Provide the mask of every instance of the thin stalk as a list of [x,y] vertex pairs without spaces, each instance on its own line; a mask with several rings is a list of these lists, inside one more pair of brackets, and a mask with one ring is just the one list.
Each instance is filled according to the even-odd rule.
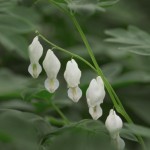
[[87,49],[89,54],[96,69],[98,74],[99,75],[101,76],[104,82],[106,82],[105,85],[108,92],[109,93],[112,100],[115,106],[116,109],[118,106],[118,105],[113,94],[112,93],[108,85],[108,82],[105,81],[107,81],[100,68],[99,67],[99,66],[95,58],[92,50],[87,40],[85,35],[82,30],[78,22],[74,16],[73,14],[71,17],[71,18],[75,26],[80,34],[83,41]]
[[70,124],[70,122],[62,112],[53,102],[52,105],[53,107],[62,118],[64,120],[65,124]]
[[70,51],[60,47],[61,46],[58,46],[55,44],[51,42],[47,39],[41,34],[37,31],[36,30],[36,34],[40,37],[46,42],[51,45],[54,49],[61,51],[74,57],[82,61],[94,71],[97,73],[97,70],[91,65],[93,64],[91,64],[86,60],[78,55],[71,52]]

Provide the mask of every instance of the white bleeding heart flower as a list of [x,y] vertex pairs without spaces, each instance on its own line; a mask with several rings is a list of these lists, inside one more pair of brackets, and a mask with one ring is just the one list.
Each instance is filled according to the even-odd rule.
[[113,139],[114,143],[116,146],[118,150],[123,150],[125,146],[125,143],[123,139],[122,138],[121,139],[119,135],[121,128],[122,130],[123,124],[123,123],[121,119],[116,113],[113,109],[111,109],[109,114],[106,120],[105,125],[110,134],[112,139]]
[[119,133],[122,128],[123,124],[121,119],[117,114],[116,116],[116,112],[112,109],[111,109],[105,123],[106,128],[107,128],[110,133],[112,137],[112,138],[116,139]]
[[47,52],[46,56],[43,62],[43,67],[47,75],[47,79],[45,81],[45,87],[50,93],[54,93],[59,86],[59,81],[57,79],[57,75],[60,69],[61,65],[60,61],[59,60],[53,52],[53,51],[49,49]]
[[29,46],[29,50],[28,48],[29,52],[30,64],[28,68],[28,72],[32,75],[33,78],[37,78],[41,72],[42,70],[42,68],[40,64],[39,65],[39,60],[41,57],[43,53],[43,48],[39,41],[38,40],[38,36],[36,36],[33,40],[31,44]]
[[71,59],[71,61],[68,61],[66,67],[66,69],[64,73],[64,77],[67,83],[69,88],[68,91],[68,97],[74,101],[74,102],[78,102],[82,95],[82,92],[78,85],[80,84],[81,72],[78,66],[78,65],[74,59]]
[[89,112],[93,119],[96,120],[100,117],[102,116],[102,110],[100,106],[101,102],[102,104],[105,96],[105,92],[104,85],[103,81],[99,75],[96,79],[92,79],[88,88],[86,92],[86,96],[89,109]]

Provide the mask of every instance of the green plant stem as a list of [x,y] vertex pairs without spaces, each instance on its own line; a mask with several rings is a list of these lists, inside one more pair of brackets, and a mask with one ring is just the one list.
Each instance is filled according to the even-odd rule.
[[[97,62],[92,50],[87,39],[78,22],[74,15],[71,15],[71,18],[81,37],[86,47],[89,54],[96,69],[98,74],[99,75],[101,76],[105,84],[107,90],[117,111],[124,116],[124,117],[127,121],[128,123],[132,123],[133,125],[133,121],[132,120],[125,110],[122,104],[117,95],[105,77]],[[144,150],[146,150],[146,148],[143,140],[141,136],[136,135],[138,140],[140,143],[143,149]]]
[[41,34],[37,31],[36,30],[36,34],[40,37],[46,42],[52,46],[53,46],[53,48],[63,52],[72,56],[82,61],[87,65],[94,71],[97,72],[97,70],[86,60],[78,55],[71,52],[70,51],[60,47],[55,44],[51,42],[47,39]]
[[99,75],[101,76],[105,84],[107,90],[113,102],[116,109],[117,109],[119,105],[117,103],[117,101],[116,101],[114,96],[112,92],[111,91],[110,86],[107,80],[103,74],[103,73],[100,68],[96,60],[92,50],[87,40],[85,35],[82,30],[78,22],[74,16],[73,14],[71,17],[71,18],[75,26],[80,34],[83,41],[87,49],[89,54],[96,69],[98,74]]
[[53,107],[62,118],[64,120],[65,124],[70,124],[70,122],[62,112],[53,102],[52,105]]

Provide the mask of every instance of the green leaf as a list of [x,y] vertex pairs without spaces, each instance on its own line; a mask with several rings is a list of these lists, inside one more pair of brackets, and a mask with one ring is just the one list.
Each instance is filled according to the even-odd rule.
[[34,30],[34,26],[26,20],[22,19],[21,17],[17,17],[3,14],[1,14],[0,17],[0,28],[3,32],[5,30],[10,32],[12,31],[22,33],[30,32]]
[[113,148],[110,143],[111,143],[110,140],[109,135],[106,134],[107,131],[102,123],[98,121],[88,120],[83,120],[77,123],[73,124],[72,124],[63,128],[62,129],[51,132],[47,138],[43,143],[46,149],[57,150],[55,149],[60,149],[64,150],[68,149],[77,150],[81,150],[85,149],[87,150],[91,150],[95,149],[95,145],[96,147],[100,147],[102,149],[109,150],[113,150]]
[[121,64],[117,63],[110,63],[108,64],[107,64],[103,66],[102,65],[102,70],[105,75],[108,79],[110,81],[114,81],[114,80],[121,72],[123,68],[123,66]]
[[[48,123],[42,118],[41,117],[31,113],[22,112],[14,110],[6,109],[0,109],[0,122],[1,120],[0,127],[0,141],[1,149],[8,149],[8,148],[12,150],[27,150],[25,149],[32,150],[36,150],[41,148],[42,147],[41,143],[41,139],[49,132],[50,132],[51,128],[50,124]],[[1,121],[2,119],[3,121],[3,122]]]
[[60,3],[66,3],[68,1],[66,0],[55,0],[55,2]]
[[99,6],[102,7],[108,7],[113,5],[119,2],[121,0],[99,0]]
[[1,44],[2,44],[8,49],[6,50],[12,51],[16,51],[22,58],[27,59],[28,59],[28,46],[27,42],[24,37],[20,36],[20,35],[9,31],[2,28],[0,28],[0,40]]
[[146,56],[150,56],[150,46],[146,47],[148,46],[130,46],[128,47],[123,47],[118,49],[122,50],[127,51],[140,55]]
[[131,71],[133,72],[128,72],[124,74],[119,77],[118,76],[115,80],[114,78],[113,84],[116,86],[117,85],[126,85],[136,83],[150,83],[150,78],[149,73],[140,71]]
[[139,142],[138,141],[135,135],[128,130],[129,129],[123,128],[120,133],[121,137],[131,141]]
[[7,109],[13,109],[27,111],[34,111],[35,109],[32,105],[24,101],[20,100],[12,100],[8,101],[5,101],[0,104],[0,108]]
[[7,97],[9,95],[14,95],[16,97],[20,97],[20,91],[27,87],[27,86],[30,82],[30,80],[22,76],[17,75],[8,70],[4,69],[0,69],[0,84],[1,82],[0,87],[0,97]]
[[5,12],[13,7],[14,7],[17,2],[17,0],[0,0],[0,12]]
[[144,137],[150,138],[150,128],[141,126],[140,125],[130,124],[125,124],[125,127],[132,133],[143,136]]
[[[127,50],[133,53],[141,55],[149,56],[150,54],[150,42],[149,44],[150,38],[150,34],[148,34],[148,33],[144,31],[139,29],[139,28],[133,26],[129,26],[127,30],[122,29],[118,29],[108,30],[105,32],[106,34],[112,36],[112,38],[105,39],[107,40],[105,41],[119,43],[124,44],[126,45],[127,43],[127,47],[121,47],[118,49],[123,50]],[[129,46],[130,45],[132,46]]]
[[35,150],[38,148],[37,141],[37,135],[34,128],[31,123],[24,119],[24,118],[21,112],[15,111],[1,111],[0,116],[0,133],[3,133],[3,135],[7,135],[10,137],[10,141],[4,142],[0,142],[1,148],[2,150],[6,149],[17,150]]
[[96,0],[91,0],[93,1],[89,0],[73,0],[69,2],[68,5],[69,9],[70,9],[78,13],[79,12],[87,12],[94,13],[96,11],[104,11],[104,9],[98,5],[98,1]]
[[[31,10],[22,6],[18,6],[18,0],[7,0],[9,1],[0,0],[0,11],[2,11],[2,13],[0,15],[0,42],[6,49],[7,50],[13,50],[17,52],[22,58],[27,59],[28,57],[27,53],[28,45],[27,41],[26,40],[22,34],[25,34],[35,30],[34,21],[36,16],[34,11],[29,11]],[[31,19],[27,19],[30,17],[28,16],[32,17],[32,21]],[[20,13],[19,11],[21,10],[22,12]],[[31,13],[33,15],[30,15]]]

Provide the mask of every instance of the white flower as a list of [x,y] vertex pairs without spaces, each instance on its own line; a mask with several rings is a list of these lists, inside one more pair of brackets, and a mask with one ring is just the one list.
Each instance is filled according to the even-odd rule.
[[96,79],[92,79],[88,88],[86,92],[87,103],[88,103],[89,108],[89,112],[93,119],[96,120],[100,117],[102,116],[102,110],[100,106],[101,102],[102,104],[105,96],[105,92],[104,85],[103,81],[99,75]]
[[118,150],[123,150],[125,146],[125,144],[124,140],[120,138],[119,133],[123,126],[123,123],[121,119],[117,114],[116,116],[116,112],[112,109],[111,109],[109,114],[106,120],[105,125],[110,134],[112,139],[113,139],[113,142],[116,146]]
[[106,127],[110,133],[112,137],[112,138],[116,139],[123,125],[121,118],[117,115],[116,116],[116,112],[112,109],[111,109],[105,123]]
[[66,69],[64,73],[64,77],[67,83],[69,88],[68,91],[68,97],[74,101],[74,102],[78,102],[82,95],[82,91],[81,90],[78,86],[80,84],[81,72],[79,68],[78,69],[78,65],[74,59],[71,59],[73,60],[67,62]]
[[41,57],[43,53],[43,48],[39,41],[38,40],[38,36],[36,36],[33,40],[31,44],[29,46],[29,53],[30,63],[31,63],[28,68],[28,72],[32,75],[33,78],[37,78],[41,72],[42,70],[42,68],[40,64],[39,65],[39,60]]
[[51,93],[55,92],[55,91],[59,86],[59,81],[57,79],[57,75],[59,71],[61,66],[60,62],[56,56],[53,52],[53,51],[49,49],[47,52],[46,56],[43,62],[43,67],[47,75],[47,79],[45,81],[45,88]]

